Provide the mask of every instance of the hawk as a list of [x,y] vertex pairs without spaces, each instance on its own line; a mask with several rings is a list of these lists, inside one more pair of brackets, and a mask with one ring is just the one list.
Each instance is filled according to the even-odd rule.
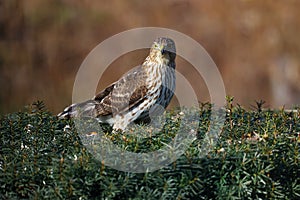
[[108,86],[92,99],[87,101],[69,106],[62,112],[58,114],[58,118],[89,117],[96,118],[101,123],[107,123],[112,126],[114,131],[119,130],[123,131],[132,122],[146,122],[150,119],[149,114],[157,112],[161,107],[166,108],[170,102],[173,96],[175,88],[175,64],[176,50],[174,41],[169,38],[162,37],[156,39],[151,46],[149,54],[141,65],[131,70],[124,75],[117,81]]

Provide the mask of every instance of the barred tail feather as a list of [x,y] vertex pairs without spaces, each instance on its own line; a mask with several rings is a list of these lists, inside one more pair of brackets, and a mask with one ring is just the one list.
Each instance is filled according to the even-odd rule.
[[87,101],[82,103],[74,104],[64,109],[65,110],[57,115],[60,119],[67,119],[77,117],[96,117],[96,113],[95,108],[96,102],[92,100]]

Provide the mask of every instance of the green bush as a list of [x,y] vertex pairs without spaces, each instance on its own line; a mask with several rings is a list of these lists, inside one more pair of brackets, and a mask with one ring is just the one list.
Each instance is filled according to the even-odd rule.
[[[21,112],[6,115],[1,117],[0,128],[1,133],[0,148],[0,199],[7,199],[300,199],[300,181],[299,154],[300,112],[286,112],[282,110],[262,110],[260,106],[254,111],[248,111],[239,106],[232,106],[232,102],[229,102],[226,108],[226,120],[217,144],[207,155],[201,157],[202,138],[208,129],[211,105],[204,103],[199,111],[199,118],[198,139],[193,142],[185,153],[173,163],[168,166],[156,171],[147,173],[131,173],[114,170],[95,158],[84,146],[72,122],[68,120],[59,120],[44,108],[43,103],[38,102]],[[119,134],[113,135],[109,133],[109,127],[105,127],[107,136],[118,146],[134,152],[145,152],[158,149],[165,145],[176,135],[178,121],[172,119],[179,114],[175,110],[168,113],[166,119],[167,123],[161,132],[149,138],[136,139],[136,137]],[[148,126],[142,125],[137,128],[146,130]]]

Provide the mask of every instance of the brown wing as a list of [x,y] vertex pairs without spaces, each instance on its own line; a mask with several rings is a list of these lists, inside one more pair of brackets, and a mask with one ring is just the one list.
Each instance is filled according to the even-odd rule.
[[125,112],[135,106],[142,102],[146,95],[148,90],[145,83],[146,79],[146,75],[140,66],[130,71],[119,80],[109,86],[93,98],[100,103],[96,105],[97,116],[101,116],[112,115],[112,113],[116,113]]
[[94,98],[94,100],[101,102],[103,98],[104,98],[109,95],[112,91],[114,87],[115,83],[112,84],[97,94]]
[[137,105],[138,104],[143,100],[144,100],[145,95],[146,95],[148,90],[146,86],[144,85],[140,87],[135,90],[131,96],[129,100],[129,108],[130,108]]

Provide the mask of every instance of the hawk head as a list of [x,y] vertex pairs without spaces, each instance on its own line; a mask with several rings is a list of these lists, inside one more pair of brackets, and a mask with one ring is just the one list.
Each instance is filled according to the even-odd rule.
[[174,41],[172,39],[163,37],[160,37],[155,40],[151,48],[150,53],[150,54],[154,54],[156,58],[160,59],[158,60],[163,60],[164,64],[168,65],[170,63],[175,61],[176,53],[176,49]]

